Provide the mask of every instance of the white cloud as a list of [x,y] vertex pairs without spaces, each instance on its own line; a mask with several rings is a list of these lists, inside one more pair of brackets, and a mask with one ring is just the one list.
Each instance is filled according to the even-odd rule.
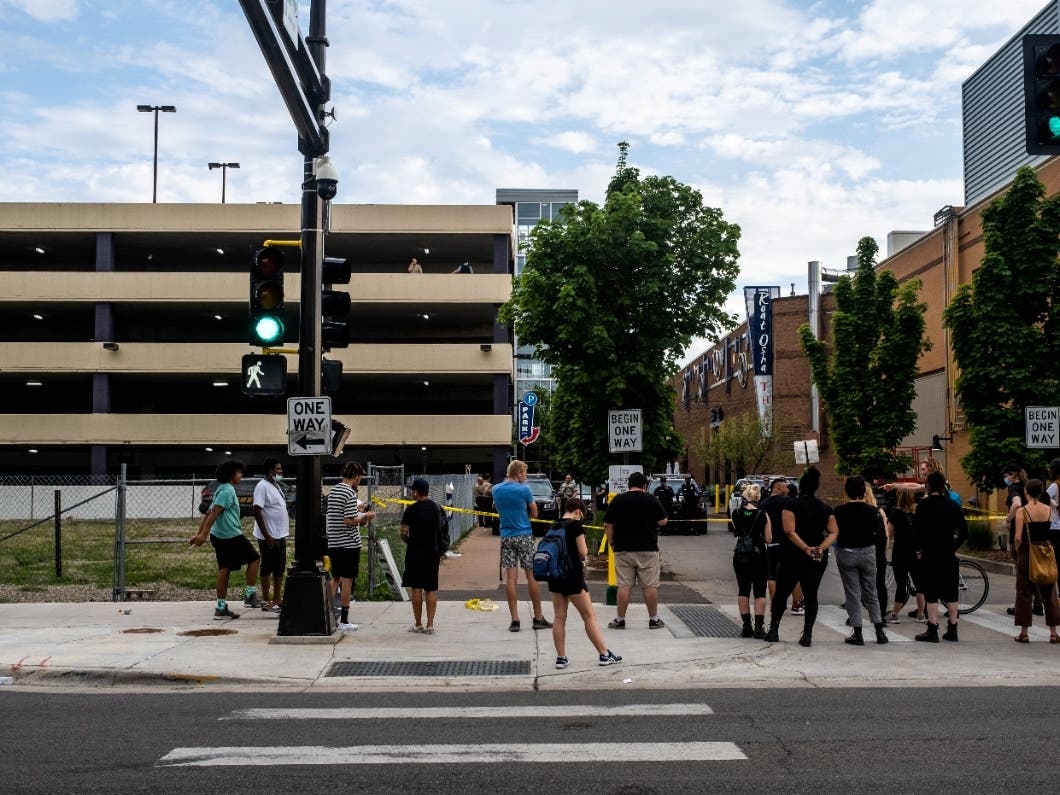
[[0,0],[0,12],[5,6],[21,12],[41,22],[48,23],[75,19],[78,14],[78,0]]
[[571,130],[563,132],[533,138],[534,142],[576,154],[590,153],[597,151],[598,146],[593,136],[584,132]]

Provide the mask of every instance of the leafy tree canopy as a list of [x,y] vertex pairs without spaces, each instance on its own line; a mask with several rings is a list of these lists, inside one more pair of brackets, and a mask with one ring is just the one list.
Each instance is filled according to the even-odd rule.
[[621,143],[618,166],[602,207],[586,200],[565,208],[560,222],[538,224],[532,232],[526,266],[514,286],[511,300],[502,309],[501,320],[513,324],[519,343],[538,346],[540,358],[552,365],[557,384],[551,415],[559,464],[583,480],[597,482],[605,478],[608,465],[622,460],[608,453],[606,413],[609,409],[638,408],[642,409],[644,453],[631,455],[649,472],[682,450],[673,426],[673,391],[668,383],[680,355],[695,336],[711,336],[735,322],[720,307],[736,285],[739,227],[724,220],[721,210],[704,206],[701,193],[669,176],[641,177],[638,169],[626,165],[627,144]]
[[837,452],[837,471],[841,474],[860,474],[867,478],[891,476],[909,465],[893,453],[899,442],[916,428],[916,416],[912,408],[919,355],[931,345],[924,335],[924,304],[917,301],[920,282],[914,279],[900,285],[892,273],[875,269],[878,247],[874,239],[867,237],[860,239],[857,251],[858,267],[853,277],[843,275],[837,283],[834,292],[837,307],[832,320],[832,345],[817,340],[807,323],[797,329],[803,349],[809,358],[813,380],[817,384],[828,415],[830,434]]
[[1060,345],[1060,312],[1056,308],[1060,299],[1060,196],[1045,198],[1045,189],[1031,167],[1019,169],[1009,190],[981,213],[985,254],[970,283],[961,285],[944,314],[944,324],[950,329],[952,349],[959,372],[955,388],[969,428],[971,451],[960,460],[965,473],[978,487],[989,492],[1002,485],[1000,469],[1008,463],[1017,463],[1032,471],[1045,464],[1044,450],[1028,450],[1024,445],[1024,407],[1035,405],[1060,406],[1060,381],[1056,372]]

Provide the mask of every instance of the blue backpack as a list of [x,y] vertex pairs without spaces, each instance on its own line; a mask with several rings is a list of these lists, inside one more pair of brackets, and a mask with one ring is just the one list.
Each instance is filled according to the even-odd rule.
[[566,536],[566,523],[561,521],[554,524],[538,544],[533,560],[533,575],[536,580],[547,581],[561,580],[569,576],[572,569],[572,564],[568,550]]

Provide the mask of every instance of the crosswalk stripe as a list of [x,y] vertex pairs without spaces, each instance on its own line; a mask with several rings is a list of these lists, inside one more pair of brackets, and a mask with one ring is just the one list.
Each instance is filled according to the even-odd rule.
[[670,743],[556,743],[465,745],[379,745],[336,747],[314,746],[194,747],[174,749],[158,760],[157,766],[271,766],[361,764],[529,763],[658,762],[700,762],[742,760],[748,759],[735,743],[727,742],[674,742]]
[[[959,617],[959,622],[966,622],[1014,637],[1018,630],[1011,616],[997,614],[987,610],[980,609],[972,613],[966,614]],[[1042,627],[1030,626],[1028,634],[1033,641],[1044,641],[1049,639],[1049,631]],[[940,608],[940,624],[946,619]]]
[[708,705],[696,703],[669,703],[665,704],[634,704],[615,706],[571,705],[549,706],[490,706],[395,708],[255,708],[235,710],[220,720],[290,720],[336,719],[347,720],[373,720],[410,719],[547,718],[649,716],[681,716],[712,715],[713,711]]

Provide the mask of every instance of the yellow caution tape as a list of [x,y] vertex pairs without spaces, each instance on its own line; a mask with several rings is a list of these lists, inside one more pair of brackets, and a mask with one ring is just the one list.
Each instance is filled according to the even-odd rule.
[[490,599],[471,598],[465,602],[465,607],[470,610],[487,611],[493,611],[498,609],[498,606]]

